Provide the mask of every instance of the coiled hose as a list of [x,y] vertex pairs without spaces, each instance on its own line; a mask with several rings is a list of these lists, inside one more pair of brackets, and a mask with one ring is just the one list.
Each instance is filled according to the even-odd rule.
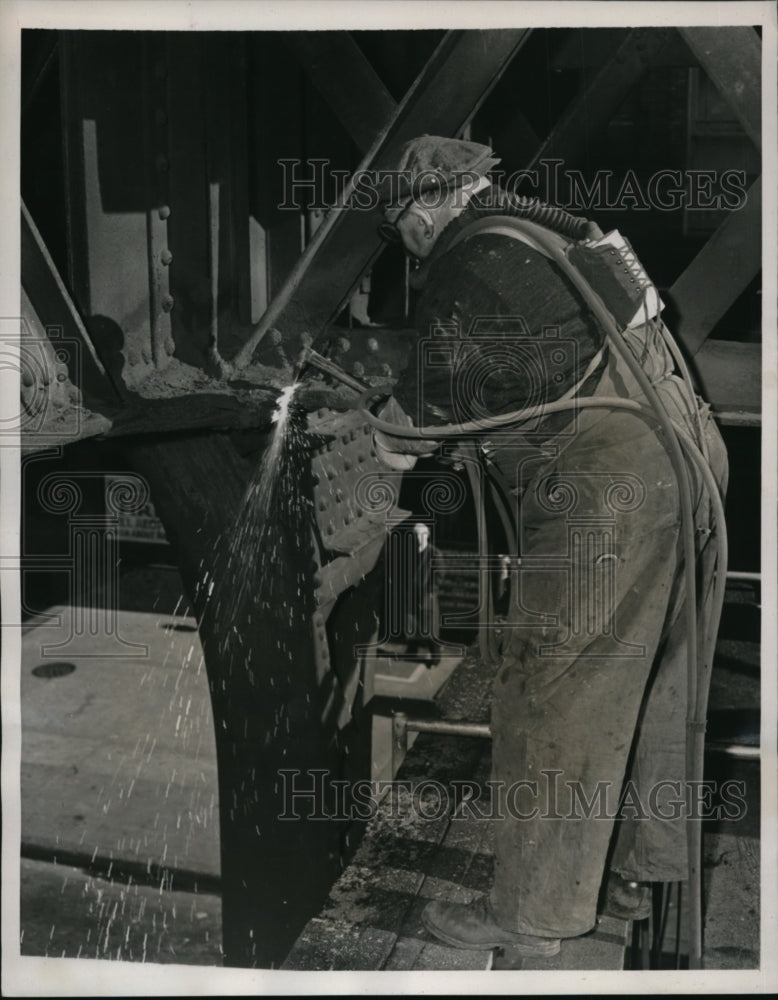
[[512,217],[537,223],[562,235],[574,240],[584,239],[588,234],[590,223],[586,218],[573,216],[564,209],[541,202],[538,198],[534,198],[512,195],[509,200],[508,205]]
[[[644,413],[657,421],[663,433],[662,439],[677,478],[682,521],[686,607],[687,680],[687,736],[686,747],[687,781],[702,781],[709,683],[716,638],[725,593],[727,549],[723,504],[717,484],[704,455],[683,428],[673,423],[649,379],[625,342],[616,322],[604,303],[554,240],[548,238],[540,226],[512,217],[511,222],[522,229],[522,238],[556,263],[582,295],[606,333],[610,345],[624,362],[636,380],[649,405],[617,397],[565,399],[476,421],[419,428],[393,424],[379,419],[368,408],[368,403],[381,389],[373,387],[362,395],[359,406],[365,419],[377,430],[395,437],[430,440],[457,437],[521,423],[538,416],[575,408],[612,408]],[[711,606],[711,627],[705,642],[700,675],[697,668],[697,633],[694,523],[690,480],[684,452],[698,469],[709,495],[715,528],[716,568]],[[690,938],[689,967],[698,970],[702,964],[702,892],[701,869],[702,833],[700,822],[687,821],[687,844],[690,890],[689,934]]]

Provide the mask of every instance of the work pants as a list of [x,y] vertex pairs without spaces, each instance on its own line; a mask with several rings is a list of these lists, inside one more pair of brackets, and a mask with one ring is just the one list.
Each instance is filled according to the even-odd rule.
[[[654,417],[607,408],[581,410],[566,431],[517,458],[515,450],[497,447],[495,462],[505,476],[513,475],[519,499],[521,570],[511,600],[503,662],[495,681],[492,714],[496,866],[491,901],[497,921],[506,928],[534,935],[564,937],[585,933],[595,924],[597,900],[610,847],[612,869],[638,880],[683,880],[687,873],[684,806],[679,816],[678,789],[684,791],[687,699],[686,636],[681,521],[676,477]],[[671,362],[653,327],[634,333],[653,384],[675,418],[695,436],[694,396],[671,372]],[[711,544],[710,505],[699,474],[691,471],[698,567],[706,567],[698,582],[698,611],[703,629],[710,610],[713,559],[701,558]],[[595,395],[645,400],[626,365],[612,353]],[[724,492],[727,453],[705,405],[700,418],[712,470]],[[627,775],[629,794],[623,802],[624,820],[614,819]]]

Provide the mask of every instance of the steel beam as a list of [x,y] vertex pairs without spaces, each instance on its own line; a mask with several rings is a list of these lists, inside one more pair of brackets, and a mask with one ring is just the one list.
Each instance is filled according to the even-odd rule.
[[[381,131],[360,165],[364,169],[379,169],[388,162],[392,151],[404,142],[422,133],[459,134],[489,93],[507,64],[526,40],[531,29],[483,31],[452,31],[447,33],[386,126]],[[359,210],[347,207],[348,188],[341,203],[330,211],[250,337],[233,360],[237,369],[249,363],[264,334],[273,326],[282,331],[288,352],[299,350],[301,333],[317,333],[341,309],[382,246],[376,230],[381,210]]]
[[285,34],[285,40],[297,57],[316,88],[325,99],[359,149],[363,153],[369,149],[382,129],[395,112],[398,105],[348,31],[317,31],[313,32],[292,32]]
[[697,60],[736,115],[744,130],[757,147],[761,150],[761,42],[755,30],[749,26],[727,26],[723,27],[685,27],[678,30]]
[[694,259],[669,290],[668,297],[676,308],[679,317],[673,330],[690,356],[695,355],[717,323],[761,269],[761,177],[747,191],[745,204],[737,211],[733,211],[717,229]]
[[[672,34],[673,28],[639,28],[631,31],[609,59],[595,74],[582,93],[572,101],[548,137],[537,150],[527,166],[531,168],[542,160],[554,159],[579,162],[581,153],[610,121],[632,87],[652,65]],[[553,201],[553,191],[548,196]]]

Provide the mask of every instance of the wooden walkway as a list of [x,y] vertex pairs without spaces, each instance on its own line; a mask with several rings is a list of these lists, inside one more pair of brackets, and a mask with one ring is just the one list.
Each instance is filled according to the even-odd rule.
[[[447,947],[428,934],[421,922],[421,912],[431,899],[467,902],[489,890],[493,874],[493,824],[479,817],[469,805],[455,802],[451,789],[452,781],[472,780],[483,784],[489,779],[491,742],[483,739],[420,733],[410,749],[389,792],[377,806],[355,856],[333,888],[322,912],[308,923],[282,967],[295,970],[420,971],[510,969],[623,970],[629,926],[626,922],[604,917],[590,934],[564,942],[560,954],[550,959],[517,960],[505,951],[470,951]],[[487,722],[491,671],[473,657],[466,657],[436,699],[441,718]]]

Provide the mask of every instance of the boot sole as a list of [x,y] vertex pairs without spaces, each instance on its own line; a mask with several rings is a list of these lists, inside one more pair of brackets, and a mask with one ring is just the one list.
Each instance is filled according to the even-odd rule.
[[427,931],[447,944],[454,947],[467,950],[488,951],[497,948],[508,948],[516,954],[527,957],[550,957],[559,953],[561,945],[559,939],[545,939],[539,938],[537,944],[515,940],[503,940],[483,941],[475,943],[462,941],[447,934],[422,915],[422,921]]

